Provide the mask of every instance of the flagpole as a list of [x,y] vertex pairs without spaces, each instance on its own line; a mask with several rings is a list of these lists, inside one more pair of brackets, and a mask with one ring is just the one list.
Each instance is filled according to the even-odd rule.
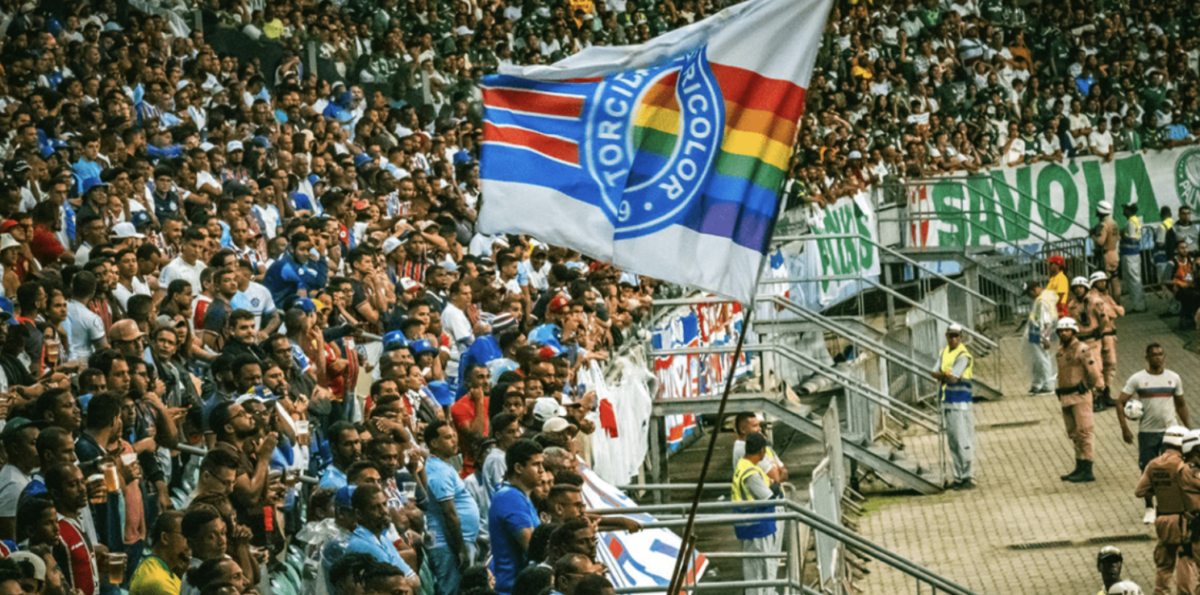
[[[744,304],[742,315],[742,327],[737,340],[731,366],[728,371],[717,413],[717,420],[709,441],[695,492],[691,504],[682,538],[680,550],[668,589],[667,595],[677,595],[681,589],[695,548],[694,522],[719,433],[722,427],[728,400],[736,374],[736,368],[741,356],[746,336],[749,334],[751,318],[757,299],[757,287],[770,256],[764,255],[755,278],[754,289],[748,304]],[[769,252],[775,229],[773,224],[771,233],[766,245]],[[775,223],[777,223],[779,212],[782,208],[781,204],[777,208]]]

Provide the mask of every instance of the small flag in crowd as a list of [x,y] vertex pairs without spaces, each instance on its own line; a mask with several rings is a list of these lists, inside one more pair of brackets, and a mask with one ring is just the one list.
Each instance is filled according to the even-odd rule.
[[485,125],[482,157],[483,205],[478,224],[484,233],[527,233],[552,244],[566,246],[637,273],[712,291],[746,302],[752,297],[757,275],[768,244],[808,85],[831,0],[751,0],[638,46],[592,47],[555,64],[502,68],[502,74],[484,78]]

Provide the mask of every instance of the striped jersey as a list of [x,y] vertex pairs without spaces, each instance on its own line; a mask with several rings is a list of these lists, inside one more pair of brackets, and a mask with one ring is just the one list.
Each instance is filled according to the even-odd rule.
[[1172,370],[1165,370],[1160,374],[1154,375],[1145,370],[1140,370],[1128,379],[1122,392],[1142,400],[1143,406],[1143,415],[1139,422],[1139,432],[1164,432],[1168,427],[1178,424],[1173,396],[1183,396],[1181,378]]

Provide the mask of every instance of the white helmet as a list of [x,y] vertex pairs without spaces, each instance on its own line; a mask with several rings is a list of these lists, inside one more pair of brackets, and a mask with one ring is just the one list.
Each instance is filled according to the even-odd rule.
[[1113,209],[1112,204],[1108,201],[1102,201],[1097,204],[1097,212],[1104,214],[1108,214],[1112,213]]
[[1182,451],[1185,455],[1189,453],[1198,445],[1200,445],[1200,430],[1190,430],[1184,437],[1182,445]]
[[1126,580],[1113,584],[1107,591],[1107,595],[1143,595],[1143,592],[1137,584],[1132,581]]
[[1077,323],[1074,318],[1068,317],[1064,317],[1059,319],[1057,323],[1056,330],[1061,330],[1068,329],[1076,332],[1080,331]]
[[1071,280],[1070,286],[1072,287],[1079,286],[1090,287],[1090,283],[1086,277],[1079,276]]
[[1163,440],[1164,446],[1173,446],[1177,448],[1181,448],[1185,435],[1190,431],[1186,427],[1178,425],[1166,428]]
[[1124,408],[1124,413],[1126,418],[1131,421],[1136,421],[1142,418],[1144,408],[1143,403],[1137,398],[1128,400]]
[[1109,276],[1103,271],[1096,271],[1089,277],[1090,285],[1094,286],[1097,281],[1107,281]]

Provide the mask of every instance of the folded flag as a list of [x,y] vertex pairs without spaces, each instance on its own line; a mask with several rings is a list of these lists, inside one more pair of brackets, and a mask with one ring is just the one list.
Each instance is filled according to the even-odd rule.
[[501,74],[484,78],[485,119],[481,169],[484,199],[478,225],[483,233],[528,233],[547,243],[566,246],[637,273],[712,291],[746,302],[750,300],[775,219],[810,76],[832,0],[751,0],[638,46],[592,47],[555,64],[502,68]]

